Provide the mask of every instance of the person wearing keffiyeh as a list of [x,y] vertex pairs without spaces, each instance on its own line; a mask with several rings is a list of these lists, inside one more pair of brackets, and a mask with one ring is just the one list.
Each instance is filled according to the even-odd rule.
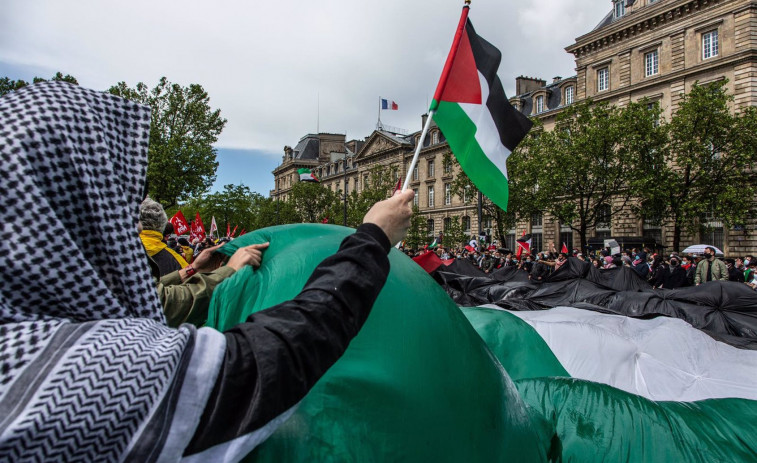
[[[44,82],[17,90],[0,98],[0,180],[4,230],[11,238],[0,243],[0,461],[238,461],[269,436],[289,415],[312,386],[341,355],[363,324],[388,274],[391,243],[399,242],[408,229],[413,195],[411,189],[373,206],[356,232],[344,239],[338,252],[318,265],[302,292],[292,300],[251,315],[247,321],[223,333],[186,324],[168,328],[137,231],[138,209],[143,193],[150,125],[149,108],[113,96],[61,82]],[[18,224],[44,222],[48,232],[43,235]]]

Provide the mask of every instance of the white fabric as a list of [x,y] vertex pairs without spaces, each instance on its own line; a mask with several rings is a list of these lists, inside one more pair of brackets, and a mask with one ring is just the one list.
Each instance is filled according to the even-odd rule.
[[486,78],[478,71],[481,90],[482,104],[458,103],[461,108],[475,125],[476,129],[475,138],[482,151],[507,180],[508,177],[507,172],[506,162],[510,152],[502,143],[498,129],[486,104],[489,97],[489,87]]
[[511,312],[535,328],[571,376],[605,384],[657,401],[693,401],[706,399],[735,397],[757,400],[757,351],[739,349],[718,341],[681,320],[665,317],[643,320],[567,307],[559,307],[550,310]]
[[249,454],[256,447],[262,443],[285,422],[290,418],[299,405],[299,402],[289,409],[267,423],[261,428],[251,433],[236,438],[228,442],[222,443],[196,454],[185,456],[181,459],[182,463],[228,462],[241,460],[244,456]]

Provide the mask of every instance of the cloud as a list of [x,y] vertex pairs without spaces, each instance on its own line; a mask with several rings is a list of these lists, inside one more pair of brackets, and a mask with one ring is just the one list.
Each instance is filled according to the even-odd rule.
[[[381,114],[384,123],[414,131],[420,129],[420,115],[426,110],[451,42],[462,4],[459,0],[433,0],[366,2],[283,0],[267,3],[235,1],[209,2],[194,0],[107,2],[96,0],[8,0],[0,24],[0,61],[14,69],[25,67],[72,74],[84,85],[102,90],[122,80],[133,85],[140,80],[152,87],[162,75],[180,84],[199,83],[210,93],[212,106],[220,108],[229,122],[219,142],[219,146],[277,152],[285,145],[295,144],[304,134],[318,130],[346,134],[350,139],[368,136],[376,125],[379,95],[399,102],[400,110]],[[509,95],[514,90],[514,77],[523,74],[544,77],[573,75],[573,59],[563,50],[574,38],[591,30],[610,7],[609,0],[527,0],[473,3],[470,16],[480,34],[504,52],[499,74]]]

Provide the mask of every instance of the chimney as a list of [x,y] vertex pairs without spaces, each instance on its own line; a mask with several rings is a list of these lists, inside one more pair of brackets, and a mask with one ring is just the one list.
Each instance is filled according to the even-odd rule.
[[553,84],[558,82],[563,79],[562,78],[561,76],[557,76],[553,77],[553,82],[552,82]]
[[426,123],[428,118],[428,114],[426,113],[425,113],[421,115],[422,119],[421,130],[422,130]]
[[520,76],[516,78],[516,95],[520,95],[532,92],[546,86],[546,81],[542,80],[542,79],[524,76]]
[[285,161],[288,160],[292,159],[293,149],[289,146],[285,146],[284,149],[284,154],[285,152],[284,159]]

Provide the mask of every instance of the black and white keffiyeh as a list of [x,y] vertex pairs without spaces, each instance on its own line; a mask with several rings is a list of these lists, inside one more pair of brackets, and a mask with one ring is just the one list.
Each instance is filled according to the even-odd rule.
[[119,98],[61,82],[46,82],[18,90],[0,98],[0,176],[3,237],[0,241],[0,461],[177,461],[193,434],[221,364],[225,345],[223,335],[210,329],[168,329],[136,229],[146,169],[150,119],[150,109]]

